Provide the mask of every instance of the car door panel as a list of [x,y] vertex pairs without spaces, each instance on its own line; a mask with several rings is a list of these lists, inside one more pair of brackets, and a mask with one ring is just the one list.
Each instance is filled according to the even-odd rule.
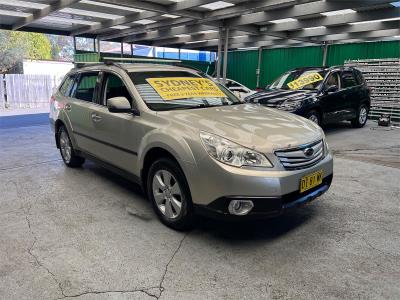
[[98,72],[88,72],[79,76],[71,94],[72,97],[68,98],[64,108],[72,127],[72,134],[76,142],[78,150],[89,152],[96,148],[96,143],[91,137],[93,129],[90,115],[93,108],[96,104],[93,101],[95,93],[95,87],[97,82]]
[[348,120],[354,118],[356,115],[358,99],[361,97],[354,74],[353,70],[346,70],[341,73],[341,78],[343,89],[345,93],[343,108],[342,112],[340,115],[340,120]]
[[[135,116],[130,113],[110,113],[106,105],[107,98],[122,96],[130,98],[131,104],[133,99],[122,80],[118,75],[108,72],[103,74],[102,78],[101,90],[98,94],[98,104],[91,110],[91,120],[93,128],[92,136],[97,142],[97,146],[94,155],[100,159],[119,168],[139,176],[138,160],[137,153],[140,142],[139,136],[143,136],[143,131],[139,122],[140,116]],[[122,83],[125,86],[121,87]]]
[[140,142],[139,136],[143,136],[143,132],[141,126],[134,120],[141,117],[128,113],[110,113],[107,107],[98,105],[92,112],[97,116],[97,120],[93,119],[92,120],[94,130],[93,133],[93,138],[97,140],[98,145],[94,154],[98,158],[107,162],[119,168],[138,175],[138,158],[137,156],[138,146]]
[[[325,82],[323,90],[327,90],[329,86],[334,85],[338,87],[338,91],[323,94],[320,99],[321,103],[321,107],[324,115],[324,121],[328,123],[337,121],[338,117],[343,109],[345,98],[344,91],[341,89],[340,82],[339,72],[332,72],[328,77],[326,82]],[[335,81],[330,83],[329,82],[331,76],[335,78]]]

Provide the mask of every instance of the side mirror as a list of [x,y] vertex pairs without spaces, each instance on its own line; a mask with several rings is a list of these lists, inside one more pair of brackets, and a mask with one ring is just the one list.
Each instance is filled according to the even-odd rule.
[[115,97],[107,100],[107,105],[109,112],[114,113],[125,113],[132,112],[131,104],[130,103],[126,97]]
[[338,86],[334,85],[330,86],[325,90],[326,95],[327,94],[333,93],[338,91]]

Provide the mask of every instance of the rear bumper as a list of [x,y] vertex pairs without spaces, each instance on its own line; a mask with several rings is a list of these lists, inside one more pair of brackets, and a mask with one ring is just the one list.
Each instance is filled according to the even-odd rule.
[[[232,196],[219,198],[207,205],[195,205],[195,211],[197,214],[219,219],[229,219],[233,220],[252,219],[271,217],[277,216],[289,210],[305,204],[312,201],[326,192],[329,188],[332,182],[333,174],[325,177],[320,185],[304,193],[300,193],[298,190],[279,197],[260,197],[238,196]],[[242,216],[231,215],[228,211],[228,206],[230,201],[235,199],[250,200],[254,203],[254,207],[248,215]]]

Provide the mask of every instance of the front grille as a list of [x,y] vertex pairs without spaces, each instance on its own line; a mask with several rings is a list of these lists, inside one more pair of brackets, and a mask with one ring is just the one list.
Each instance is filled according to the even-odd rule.
[[307,168],[319,162],[324,156],[324,147],[323,140],[321,140],[316,142],[306,145],[290,149],[280,150],[276,151],[275,153],[285,168],[290,170]]

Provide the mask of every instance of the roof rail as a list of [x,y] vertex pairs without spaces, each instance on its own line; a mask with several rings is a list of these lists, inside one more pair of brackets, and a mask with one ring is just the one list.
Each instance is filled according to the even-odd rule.
[[122,58],[114,57],[104,57],[103,56],[102,61],[106,63],[109,62],[153,62],[161,62],[176,63],[180,63],[183,61],[179,60],[168,59],[148,58],[128,58],[120,57]]

